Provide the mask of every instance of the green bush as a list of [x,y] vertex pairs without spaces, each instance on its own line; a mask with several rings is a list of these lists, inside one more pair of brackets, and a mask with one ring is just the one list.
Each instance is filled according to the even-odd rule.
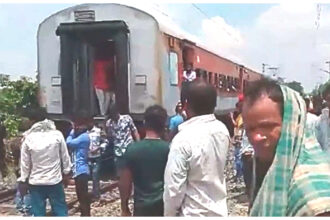
[[6,127],[8,136],[12,137],[17,135],[22,121],[22,113],[24,109],[29,108],[38,107],[38,84],[30,78],[23,77],[18,80],[11,81],[8,77],[0,77],[0,120],[3,121]]

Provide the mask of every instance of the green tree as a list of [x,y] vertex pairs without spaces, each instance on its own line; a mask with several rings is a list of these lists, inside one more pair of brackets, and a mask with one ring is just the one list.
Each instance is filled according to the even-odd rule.
[[290,82],[284,84],[286,85],[292,89],[298,92],[302,95],[304,94],[304,89],[300,82],[294,81]]
[[317,95],[321,95],[323,91],[328,84],[330,84],[330,80],[322,84],[317,85],[313,90],[311,93],[311,95],[315,96]]
[[18,80],[12,81],[8,78],[10,77],[0,77],[0,119],[4,122],[9,136],[14,136],[18,134],[18,130],[22,119],[22,113],[24,109],[29,108],[38,107],[38,87],[37,83],[30,78],[23,77]]

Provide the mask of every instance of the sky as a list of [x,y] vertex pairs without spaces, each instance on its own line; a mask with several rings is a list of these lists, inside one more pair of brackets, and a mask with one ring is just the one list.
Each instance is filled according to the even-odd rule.
[[[325,4],[299,3],[294,3],[264,4],[233,4],[215,3],[209,4],[187,3],[170,4],[160,3],[149,3],[169,16],[172,21],[187,32],[195,36],[202,42],[206,44],[219,54],[255,70],[261,72],[263,63],[267,64],[265,74],[270,75],[275,73],[289,81],[295,80],[301,82],[307,92],[311,91],[316,85],[327,80],[329,75],[319,69],[330,69],[325,62],[330,60],[330,5]],[[14,78],[22,75],[34,77],[37,69],[37,46],[36,37],[39,24],[51,14],[76,4],[25,4],[21,3],[11,4],[0,3],[0,73],[9,74]],[[277,67],[277,72],[268,68],[270,67]]]

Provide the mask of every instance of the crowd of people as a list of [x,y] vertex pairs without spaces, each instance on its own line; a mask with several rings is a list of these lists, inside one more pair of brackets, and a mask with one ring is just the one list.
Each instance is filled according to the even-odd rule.
[[[320,116],[312,115],[309,101],[293,90],[269,79],[262,79],[254,82],[239,96],[235,114],[230,115],[235,128],[233,138],[226,125],[215,117],[214,112],[217,103],[217,93],[215,88],[202,79],[198,79],[190,66],[184,75],[184,93],[175,108],[176,115],[170,117],[162,106],[154,105],[147,108],[144,115],[145,138],[141,138],[132,118],[119,112],[115,102],[109,105],[107,119],[103,122],[93,121],[82,111],[72,119],[72,129],[66,139],[51,120],[46,119],[46,114],[41,111],[31,111],[29,117],[33,124],[24,134],[21,147],[20,174],[18,181],[18,193],[22,199],[29,194],[32,216],[46,216],[46,199],[48,199],[54,216],[68,216],[68,210],[65,198],[64,188],[73,177],[82,216],[91,216],[91,201],[100,199],[100,163],[102,153],[111,147],[114,154],[115,176],[119,183],[122,216],[228,216],[226,179],[224,170],[229,149],[234,146],[236,180],[243,178],[250,205],[248,213],[252,216],[330,216],[330,160],[329,156],[330,130],[329,112],[330,102],[330,86],[326,87],[323,93],[323,97],[327,104]],[[134,209],[132,214],[128,205],[133,190]],[[91,179],[93,183],[92,196],[88,192],[88,183]]]

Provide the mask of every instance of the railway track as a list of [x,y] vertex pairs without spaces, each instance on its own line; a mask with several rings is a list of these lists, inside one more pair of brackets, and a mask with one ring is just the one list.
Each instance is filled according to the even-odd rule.
[[[9,189],[5,190],[0,190],[0,216],[23,216],[23,214],[16,210],[16,206],[14,201],[16,192],[16,189]],[[66,200],[68,208],[69,216],[79,215],[79,205],[75,190],[75,185],[70,185],[65,188]],[[110,193],[115,190],[118,186],[118,181],[108,181],[106,182],[101,182],[101,195],[108,193]],[[120,200],[118,192],[116,195],[106,199],[101,199],[103,203],[108,204],[118,200],[119,198]],[[51,216],[51,209],[49,204],[47,204],[47,216]],[[91,180],[89,183],[89,193],[91,197],[92,186]]]
[[17,211],[16,212],[14,201],[16,190],[14,189],[6,189],[0,191],[0,215],[16,215]]

